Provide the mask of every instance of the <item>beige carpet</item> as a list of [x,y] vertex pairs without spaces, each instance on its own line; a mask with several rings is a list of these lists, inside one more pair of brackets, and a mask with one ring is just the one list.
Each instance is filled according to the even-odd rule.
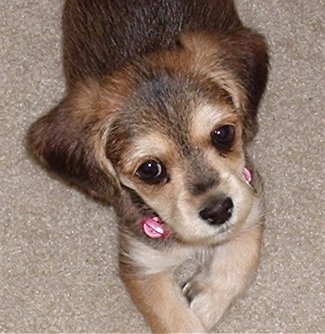
[[[1,87],[0,112],[0,236],[1,240],[0,305],[0,332],[107,332],[144,332],[148,330],[129,299],[118,277],[114,218],[111,209],[100,205],[48,175],[29,158],[24,149],[24,137],[29,124],[59,101],[65,91],[60,56],[60,16],[63,0],[0,0],[0,83]],[[271,47],[272,69],[267,93],[260,111],[260,133],[251,150],[266,181],[267,219],[262,265],[255,282],[244,299],[236,303],[215,330],[222,332],[325,332],[324,264],[324,218],[325,188],[324,181],[325,133],[325,54],[325,0],[238,0],[238,6],[245,22],[265,33]]]

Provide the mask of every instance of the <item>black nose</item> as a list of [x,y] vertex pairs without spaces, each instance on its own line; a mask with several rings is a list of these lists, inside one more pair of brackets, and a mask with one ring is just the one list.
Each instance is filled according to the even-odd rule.
[[231,198],[229,197],[223,197],[215,200],[209,204],[206,208],[202,209],[199,213],[200,217],[212,225],[221,225],[224,223],[231,217],[233,209],[233,202]]

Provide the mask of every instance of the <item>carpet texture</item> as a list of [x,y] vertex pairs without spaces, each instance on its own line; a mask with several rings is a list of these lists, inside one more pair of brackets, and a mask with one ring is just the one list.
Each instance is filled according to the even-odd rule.
[[[0,236],[1,240],[0,283],[0,332],[59,332],[63,333],[74,332],[146,332],[148,329],[130,301],[118,277],[114,215],[111,209],[97,203],[44,172],[26,153],[24,138],[29,125],[58,102],[65,92],[60,55],[60,18],[63,0],[0,0],[0,83],[1,87],[0,112]],[[216,328],[215,332],[325,332],[324,299],[324,213],[325,193],[324,178],[325,160],[325,110],[324,79],[325,53],[324,42],[325,2],[321,0],[237,0],[238,8],[244,22],[265,34],[270,46],[272,68],[267,92],[260,110],[260,132],[250,150],[265,180],[267,218],[262,261],[256,280],[245,297],[236,303]]]

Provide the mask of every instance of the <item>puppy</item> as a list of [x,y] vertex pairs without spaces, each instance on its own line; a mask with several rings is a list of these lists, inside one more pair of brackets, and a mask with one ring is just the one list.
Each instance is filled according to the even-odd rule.
[[[120,260],[121,276],[131,297],[153,332],[205,332],[211,330],[229,306],[248,286],[258,265],[260,249],[262,212],[260,179],[246,155],[246,146],[257,133],[257,109],[266,85],[268,68],[267,48],[263,37],[242,25],[232,0],[67,0],[63,15],[63,58],[68,92],[61,103],[31,126],[28,138],[30,146],[36,157],[51,170],[70,180],[93,196],[113,205],[119,218]],[[196,270],[182,287],[178,286],[174,271],[190,258],[196,263]]]

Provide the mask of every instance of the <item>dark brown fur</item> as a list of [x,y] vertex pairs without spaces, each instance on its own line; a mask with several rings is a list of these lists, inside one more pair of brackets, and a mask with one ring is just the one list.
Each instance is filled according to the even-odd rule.
[[177,39],[181,31],[212,31],[228,32],[241,26],[232,1],[193,1],[181,0],[177,1],[153,0],[120,1],[116,0],[110,1],[89,1],[71,0],[66,2],[63,18],[64,42],[64,61],[67,77],[69,83],[92,76],[99,77],[110,73],[129,60],[137,56],[164,49],[169,49],[176,46]]
[[[234,236],[240,229],[239,225],[221,241],[215,236],[204,240],[177,232],[162,243],[149,239],[142,233],[139,219],[158,210],[153,207],[159,203],[165,207],[174,193],[162,184],[155,186],[142,184],[134,175],[135,161],[132,155],[134,148],[146,136],[158,136],[166,150],[158,156],[177,174],[171,175],[187,182],[182,189],[191,205],[199,207],[213,199],[219,186],[228,189],[220,176],[222,169],[237,170],[243,162],[245,151],[244,147],[257,133],[257,109],[266,85],[268,60],[264,38],[241,24],[232,1],[228,0],[67,0],[63,15],[63,56],[67,85],[67,95],[59,105],[32,125],[28,138],[30,147],[38,159],[51,170],[70,180],[92,195],[114,205],[120,219],[121,255],[121,275],[133,299],[153,330],[157,332],[194,332],[209,329],[220,317],[235,297],[243,291],[258,262],[260,230],[257,224],[248,225],[235,240]],[[150,274],[131,256],[132,250],[140,250],[143,245],[149,246],[150,254],[164,254],[165,250],[189,254],[195,249],[202,251],[208,260],[203,263],[222,270],[214,263],[214,253],[207,245],[215,247],[227,239],[228,245],[240,252],[249,249],[246,265],[233,277],[238,277],[238,291],[232,286],[227,298],[221,292],[215,303],[224,302],[224,309],[205,317],[194,307],[190,309],[169,272],[171,267],[166,259],[166,270]],[[216,163],[208,141],[196,134],[193,119],[202,106],[222,110],[220,125],[231,123],[236,127],[236,137],[232,149],[219,155]],[[191,292],[196,291],[199,300],[201,288],[193,282]],[[214,252],[222,254],[223,245]],[[154,199],[150,205],[146,197]],[[173,260],[179,255],[168,255]],[[166,314],[158,308],[166,308]],[[153,288],[156,292],[149,296]],[[221,255],[225,259],[230,255]]]

